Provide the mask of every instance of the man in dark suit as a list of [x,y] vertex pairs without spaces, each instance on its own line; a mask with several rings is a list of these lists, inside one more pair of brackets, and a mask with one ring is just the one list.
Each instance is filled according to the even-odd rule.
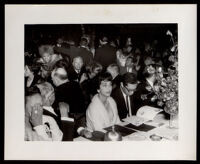
[[104,38],[103,36],[100,40],[100,46],[96,51],[94,58],[94,60],[100,63],[104,68],[104,69],[109,65],[116,62],[116,49],[114,47],[110,46],[110,44],[108,42],[108,38],[104,36]]
[[122,80],[122,81],[119,87],[116,87],[113,91],[111,95],[113,97],[117,104],[118,112],[120,119],[123,119],[127,117],[128,116],[135,115],[137,111],[137,110],[135,107],[135,100],[134,93],[137,87],[138,83],[136,75],[133,73],[127,73],[123,75]]
[[83,59],[84,65],[86,66],[92,63],[93,59],[93,56],[92,51],[91,53],[88,49],[88,42],[86,38],[81,38],[80,45],[78,53],[79,57],[80,55]]
[[146,105],[154,107],[160,107],[157,104],[157,97],[155,92],[156,88],[155,86],[156,82],[156,65],[152,64],[151,64],[147,66],[146,66],[143,73],[144,81],[143,79],[139,85],[138,84],[137,90],[134,95],[135,95],[136,101],[137,101],[136,108],[138,108],[138,109],[143,106]]
[[68,70],[68,77],[70,81],[75,81],[79,83],[81,79],[81,76],[84,75],[82,74],[86,72],[85,69],[82,57],[80,56],[75,57],[72,61],[72,65]]
[[[80,87],[78,83],[74,81],[69,81],[67,71],[65,64],[61,59],[56,65],[51,75],[52,76],[52,80],[55,86],[56,86],[55,91],[55,101],[53,105],[54,109],[57,114],[62,116],[62,113],[59,112],[62,112],[58,109],[62,108],[66,108],[67,111],[69,116],[70,117],[74,118],[75,124],[75,131],[80,125],[85,123],[84,119],[85,113],[86,108],[85,107],[83,95],[81,91]],[[83,121],[83,122],[81,121],[82,119]]]
[[115,63],[111,64],[107,67],[107,72],[109,72],[112,76],[113,80],[112,78],[112,83],[113,89],[116,89],[114,88],[119,87],[122,79],[122,76],[119,74],[120,70],[119,66]]

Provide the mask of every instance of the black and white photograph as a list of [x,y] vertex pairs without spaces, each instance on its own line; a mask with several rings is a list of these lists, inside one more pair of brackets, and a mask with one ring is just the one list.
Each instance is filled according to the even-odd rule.
[[117,160],[196,160],[196,133],[197,109],[196,84],[197,48],[196,5],[166,5],[159,4],[133,5],[61,5],[6,5],[5,10],[5,123],[4,159],[9,160]]
[[57,25],[25,25],[25,66],[24,64],[25,73],[25,141],[86,141],[93,141],[136,141],[147,140],[151,141],[178,140],[178,36],[178,28],[177,24],[67,24]]

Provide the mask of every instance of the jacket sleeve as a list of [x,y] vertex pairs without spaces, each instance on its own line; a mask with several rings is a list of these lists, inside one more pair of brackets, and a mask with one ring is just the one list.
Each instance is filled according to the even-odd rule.
[[98,112],[98,110],[94,110],[93,105],[89,105],[89,106],[86,112],[86,119],[87,129],[90,131],[102,130],[102,127],[106,127],[102,124],[104,123],[98,118],[100,118]]
[[47,122],[48,122],[50,126],[50,130],[52,135],[52,140],[55,141],[61,141],[63,136],[63,134],[61,130],[59,128],[56,122],[53,118],[49,116],[44,116],[47,118]]

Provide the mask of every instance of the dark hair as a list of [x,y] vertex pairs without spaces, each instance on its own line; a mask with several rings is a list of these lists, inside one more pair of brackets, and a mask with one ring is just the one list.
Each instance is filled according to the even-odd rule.
[[99,74],[98,77],[98,84],[97,88],[98,90],[100,86],[102,81],[111,81],[112,83],[112,77],[110,73],[106,72],[103,72]]
[[122,81],[123,85],[127,85],[128,83],[131,84],[137,84],[138,81],[137,78],[136,74],[128,72],[129,73],[125,73],[122,77]]
[[109,41],[107,36],[103,35],[102,36],[101,35],[99,39],[104,42],[108,42]]
[[80,42],[80,46],[87,46],[88,44],[88,40],[86,38],[82,37]]
[[94,62],[90,63],[90,64],[86,66],[86,70],[88,73],[92,73],[96,68],[99,68],[99,72],[103,71],[102,70],[102,65],[100,63],[96,62]]
[[147,68],[150,66],[154,66],[152,67],[156,68],[156,64],[151,64],[149,65],[148,65],[144,68],[143,75],[145,78],[148,78],[152,76],[152,74],[147,71]]
[[36,94],[41,94],[41,93],[38,87],[37,86],[33,86],[31,87],[25,88],[25,96],[27,97],[28,96],[32,96]]
[[137,61],[136,57],[130,56],[128,56],[126,60],[131,59],[132,63],[136,63]]
[[70,62],[65,59],[60,59],[62,60],[57,61],[54,67],[55,68],[62,68],[66,70],[67,73],[67,71],[70,66]]
[[64,75],[57,73],[54,74],[55,77],[56,75],[59,79],[64,80],[68,79],[67,71],[65,75]]
[[114,68],[117,72],[118,74],[120,71],[120,67],[115,63],[111,64],[106,68]]

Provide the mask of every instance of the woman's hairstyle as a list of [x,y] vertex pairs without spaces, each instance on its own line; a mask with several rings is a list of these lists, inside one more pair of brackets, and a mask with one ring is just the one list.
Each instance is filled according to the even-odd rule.
[[52,46],[50,45],[41,45],[39,48],[39,53],[41,57],[44,53],[47,53],[51,55],[54,54],[54,51]]
[[125,87],[128,83],[131,84],[137,84],[138,82],[136,74],[128,72],[129,73],[125,73],[122,77],[122,82]]
[[107,72],[103,72],[99,74],[98,77],[98,84],[97,88],[98,90],[100,86],[102,81],[108,81],[112,82],[112,77],[110,73]]
[[89,74],[90,73],[94,72],[95,69],[99,69],[98,73],[99,71],[100,73],[103,69],[102,65],[96,62],[95,62],[91,63],[91,64],[86,66],[86,70]]
[[147,65],[144,69],[143,74],[144,78],[148,78],[152,76],[152,72],[151,74],[148,70],[148,68],[151,66],[156,69],[156,65],[154,64],[149,64],[151,65]]

